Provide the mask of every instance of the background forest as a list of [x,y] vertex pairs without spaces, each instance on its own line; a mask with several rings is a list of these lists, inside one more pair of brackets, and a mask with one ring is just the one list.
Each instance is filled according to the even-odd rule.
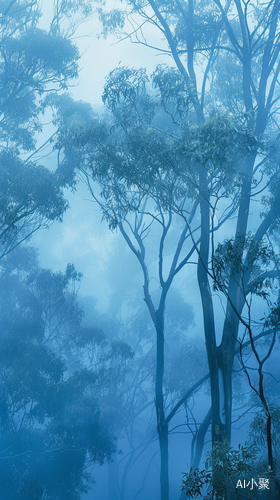
[[[275,499],[280,498],[280,452],[279,351],[280,299],[279,285],[280,163],[280,0],[124,0],[113,2],[102,0],[0,0],[0,276],[0,479],[2,500],[92,500]],[[99,64],[93,64],[93,54],[99,57]]]

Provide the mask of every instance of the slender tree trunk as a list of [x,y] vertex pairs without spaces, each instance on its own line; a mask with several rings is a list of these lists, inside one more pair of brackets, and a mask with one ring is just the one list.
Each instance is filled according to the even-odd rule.
[[118,484],[118,472],[117,455],[113,456],[113,461],[108,463],[108,482],[109,496],[109,500],[119,500],[120,496],[119,497]]
[[200,463],[205,442],[205,436],[211,422],[212,416],[212,408],[210,408],[203,421],[200,425],[195,438],[195,442],[193,459],[191,465],[191,469],[195,469],[199,468]]
[[[231,439],[232,405],[232,372],[235,353],[236,341],[238,336],[239,324],[239,316],[241,315],[245,302],[245,292],[241,277],[236,269],[233,266],[230,272],[230,278],[227,295],[228,294],[226,313],[224,324],[222,340],[219,349],[219,368],[222,374],[224,395],[224,406],[223,411],[225,423],[225,437],[230,443]],[[240,252],[239,258],[242,260],[243,250],[243,245],[245,241],[248,227],[248,223],[251,195],[251,191],[252,175],[256,154],[252,153],[248,157],[244,163],[244,179],[241,191],[235,237],[236,252]]]
[[198,266],[198,281],[202,304],[206,346],[210,377],[212,414],[212,442],[219,441],[223,442],[226,437],[225,430],[225,426],[222,420],[223,410],[220,405],[224,394],[220,367],[219,364],[219,349],[217,348],[216,341],[213,302],[209,283],[208,270],[209,249],[210,239],[210,221],[209,194],[207,184],[207,174],[205,166],[200,166],[200,187],[201,199],[200,203],[201,217],[201,239]]
[[[221,350],[217,347],[216,338],[213,303],[209,282],[209,264],[210,232],[210,215],[209,192],[207,184],[207,172],[205,166],[200,166],[200,187],[201,233],[201,239],[197,273],[203,311],[204,327],[206,346],[210,377],[212,416],[212,447],[217,441],[222,443],[227,439],[225,413],[225,380],[223,372],[221,368],[221,360],[220,358]],[[213,485],[213,493],[219,498],[221,498],[221,474],[219,470],[215,470],[212,477]]]
[[157,350],[156,384],[155,391],[155,401],[157,420],[157,430],[159,438],[160,452],[160,461],[161,459],[160,472],[161,500],[169,500],[169,478],[168,455],[168,425],[166,421],[164,408],[163,391],[164,360],[164,301],[162,301],[156,313]]
[[[109,500],[119,500],[120,498],[118,484],[118,467],[117,454],[116,452],[112,458],[112,461],[108,463],[108,480]],[[113,406],[117,408],[118,402],[117,396],[118,392],[118,388],[115,376],[112,376],[109,388],[109,393],[108,395]],[[112,356],[110,363],[110,368],[112,375],[117,365],[117,360],[115,356]],[[117,446],[117,440],[116,442],[116,448]]]
[[161,500],[169,500],[169,476],[168,453],[168,427],[166,423],[161,424],[161,428],[158,427],[160,450],[161,463],[160,472],[161,496]]
[[[190,471],[192,471],[199,468],[200,463],[205,442],[205,436],[211,422],[212,414],[212,408],[210,408],[199,428],[195,437],[194,450]],[[183,489],[180,495],[179,500],[186,500],[186,491]]]

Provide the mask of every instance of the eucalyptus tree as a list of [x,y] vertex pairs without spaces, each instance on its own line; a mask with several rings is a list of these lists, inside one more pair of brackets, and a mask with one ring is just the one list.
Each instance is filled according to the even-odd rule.
[[[0,325],[1,329],[0,380],[1,401],[0,406],[0,446],[1,452],[0,475],[4,498],[23,499],[78,499],[90,489],[92,478],[87,471],[90,464],[96,463],[100,464],[109,459],[114,450],[112,435],[102,416],[98,394],[99,388],[106,380],[99,367],[83,366],[82,348],[90,342],[96,352],[104,339],[94,326],[88,331],[82,325],[83,314],[75,292],[75,286],[81,277],[70,264],[64,272],[55,273],[50,270],[40,268],[35,250],[23,245],[2,259],[0,273]],[[74,345],[80,347],[80,356],[76,353],[75,364],[69,354],[69,350],[75,353]]]
[[38,160],[39,153],[48,143],[45,136],[40,136],[43,126],[43,115],[48,105],[44,98],[50,91],[57,92],[68,87],[70,81],[78,75],[78,49],[70,38],[76,26],[90,11],[89,3],[82,0],[72,2],[64,1],[48,2],[48,9],[54,9],[54,16],[49,25],[45,24],[47,29],[41,29],[41,2],[34,0],[20,0],[10,1],[1,1],[0,12],[0,161],[1,168],[0,181],[0,238],[1,248],[0,255],[4,255],[20,242],[42,226],[46,226],[54,220],[61,220],[67,204],[55,173],[42,166]]
[[[154,0],[140,1],[126,1],[124,12],[120,10],[109,16],[103,11],[101,17],[106,30],[116,33],[120,36],[130,36],[133,41],[169,55],[185,83],[189,100],[189,122],[196,125],[198,134],[202,137],[210,118],[222,112],[228,117],[233,117],[245,128],[249,138],[246,151],[240,157],[236,169],[239,179],[232,182],[231,190],[235,192],[236,219],[227,228],[228,235],[233,237],[233,245],[240,257],[245,263],[248,233],[252,231],[252,244],[257,246],[267,242],[268,233],[276,229],[279,219],[279,169],[278,165],[279,119],[278,107],[279,95],[279,0],[268,2],[242,2],[238,0],[223,2],[216,0],[210,2],[177,0],[173,2],[165,2]],[[201,225],[201,240],[198,246],[198,279],[204,318],[204,327],[211,381],[212,413],[212,441],[231,439],[232,381],[232,367],[242,312],[250,289],[249,282],[254,289],[254,260],[246,274],[247,285],[242,282],[234,259],[227,270],[229,279],[223,292],[226,298],[226,309],[221,343],[217,341],[215,314],[211,284],[215,284],[215,277],[212,271],[212,258],[217,244],[211,236],[211,221],[218,216],[219,203],[214,202],[211,188],[213,176],[210,166],[213,151],[207,147],[207,137],[205,137],[205,147],[202,156],[196,155]],[[161,45],[157,46],[148,40],[150,27],[158,31],[161,38]],[[272,263],[266,268],[267,278],[277,275]],[[223,150],[215,143],[216,155]],[[212,127],[209,137],[214,137],[215,133]],[[258,212],[252,215],[252,207]],[[231,198],[226,195],[229,203]]]
[[[164,385],[165,305],[171,286],[178,274],[188,265],[193,265],[191,259],[196,253],[201,237],[199,223],[196,212],[199,205],[198,195],[199,191],[195,155],[212,154],[213,197],[222,198],[228,194],[233,180],[238,177],[234,167],[238,146],[242,152],[250,139],[245,128],[235,126],[234,121],[221,116],[209,121],[202,131],[189,125],[186,118],[189,96],[184,82],[177,72],[159,68],[150,79],[144,70],[131,70],[119,68],[109,75],[103,97],[112,115],[103,121],[92,115],[90,122],[85,117],[85,104],[79,103],[73,104],[66,98],[56,100],[56,119],[60,124],[60,132],[56,146],[64,154],[58,172],[66,184],[75,185],[76,171],[87,184],[93,199],[97,201],[111,229],[118,228],[140,265],[142,271],[144,298],[156,332],[156,358],[155,401],[161,458],[161,498],[168,498],[168,427],[171,420],[192,391],[188,391],[172,404],[171,411],[167,412],[168,399]],[[214,233],[235,211],[234,199],[211,229]],[[155,277],[160,285],[160,295],[157,302],[151,296],[151,277]],[[158,89],[159,97],[148,90],[152,83]],[[224,150],[218,156],[215,151],[216,143]],[[214,137],[205,145],[205,140],[214,129]],[[76,112],[70,116],[67,106]],[[153,263],[158,260],[156,275]],[[193,390],[201,385],[194,383]],[[173,120],[174,115],[180,122]],[[216,158],[218,167],[213,163]]]

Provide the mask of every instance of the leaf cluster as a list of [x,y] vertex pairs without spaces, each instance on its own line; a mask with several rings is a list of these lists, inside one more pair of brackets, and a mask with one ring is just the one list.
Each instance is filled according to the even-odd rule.
[[203,470],[197,469],[183,474],[183,483],[182,490],[192,498],[203,498],[207,499],[218,498],[223,498],[226,494],[226,498],[230,500],[240,497],[249,499],[258,497],[258,492],[242,489],[240,490],[235,488],[239,479],[248,483],[256,474],[262,477],[267,477],[269,467],[265,464],[260,465],[257,461],[259,450],[254,442],[247,442],[243,445],[239,444],[238,449],[233,449],[227,441],[223,443],[219,442],[215,442],[210,452],[208,452],[205,464],[206,468]]
[[[85,13],[89,11],[89,3],[84,0],[65,0],[57,3],[56,22],[50,26],[48,31],[40,28],[39,22],[41,15],[39,2],[35,1],[22,0],[18,2],[1,2],[2,13],[0,23],[0,144],[1,148],[0,159],[0,235],[1,255],[5,254],[39,228],[55,220],[61,220],[67,206],[62,190],[59,177],[42,166],[37,161],[32,161],[35,151],[38,135],[42,130],[42,115],[49,103],[41,97],[51,91],[56,92],[62,89],[66,89],[70,80],[77,76],[79,54],[76,45],[59,28],[63,16],[78,14],[81,10]],[[31,153],[28,158],[27,152]]]
[[242,291],[245,296],[249,292],[265,298],[270,294],[271,287],[270,282],[271,281],[267,275],[267,271],[278,266],[279,257],[275,252],[268,241],[264,240],[260,241],[256,240],[252,234],[248,234],[245,239],[241,238],[230,239],[218,244],[212,260],[212,265],[214,280],[213,284],[214,290],[219,290],[226,293],[227,291],[230,279],[240,280]]
[[[167,211],[184,205],[186,199],[195,199],[199,193],[199,165],[207,169],[209,193],[214,196],[233,196],[238,191],[241,181],[241,175],[236,165],[237,161],[246,154],[249,148],[256,144],[253,136],[233,118],[220,115],[211,118],[201,126],[191,125],[186,121],[191,102],[190,91],[178,71],[164,67],[158,67],[155,73],[149,78],[145,70],[117,68],[108,75],[104,91],[103,98],[111,114],[101,120],[94,116],[86,122],[86,106],[82,103],[71,103],[66,96],[63,101],[54,103],[57,108],[56,117],[61,125],[59,136],[54,148],[63,151],[64,156],[58,171],[60,178],[73,185],[76,171],[87,177],[87,182],[97,181],[101,188],[100,195],[96,197],[111,228],[115,228],[126,216],[129,212],[138,212],[146,196],[160,204],[163,210]],[[155,95],[153,87],[160,92]],[[62,103],[62,111],[58,109]]]

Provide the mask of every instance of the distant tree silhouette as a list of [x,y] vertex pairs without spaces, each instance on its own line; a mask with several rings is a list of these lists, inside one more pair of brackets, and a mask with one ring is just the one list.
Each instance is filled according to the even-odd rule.
[[102,333],[92,327],[91,332],[84,331],[81,322],[83,315],[73,287],[80,278],[73,266],[68,266],[65,273],[55,273],[39,267],[33,248],[21,246],[2,259],[0,275],[0,327],[1,331],[0,348],[0,470],[2,498],[17,500],[45,499],[76,500],[90,488],[92,479],[86,468],[93,463],[101,464],[108,460],[114,449],[111,430],[103,423],[98,399],[98,391],[104,377],[98,369],[84,366],[78,354],[77,346],[92,342],[96,351],[103,340]]

